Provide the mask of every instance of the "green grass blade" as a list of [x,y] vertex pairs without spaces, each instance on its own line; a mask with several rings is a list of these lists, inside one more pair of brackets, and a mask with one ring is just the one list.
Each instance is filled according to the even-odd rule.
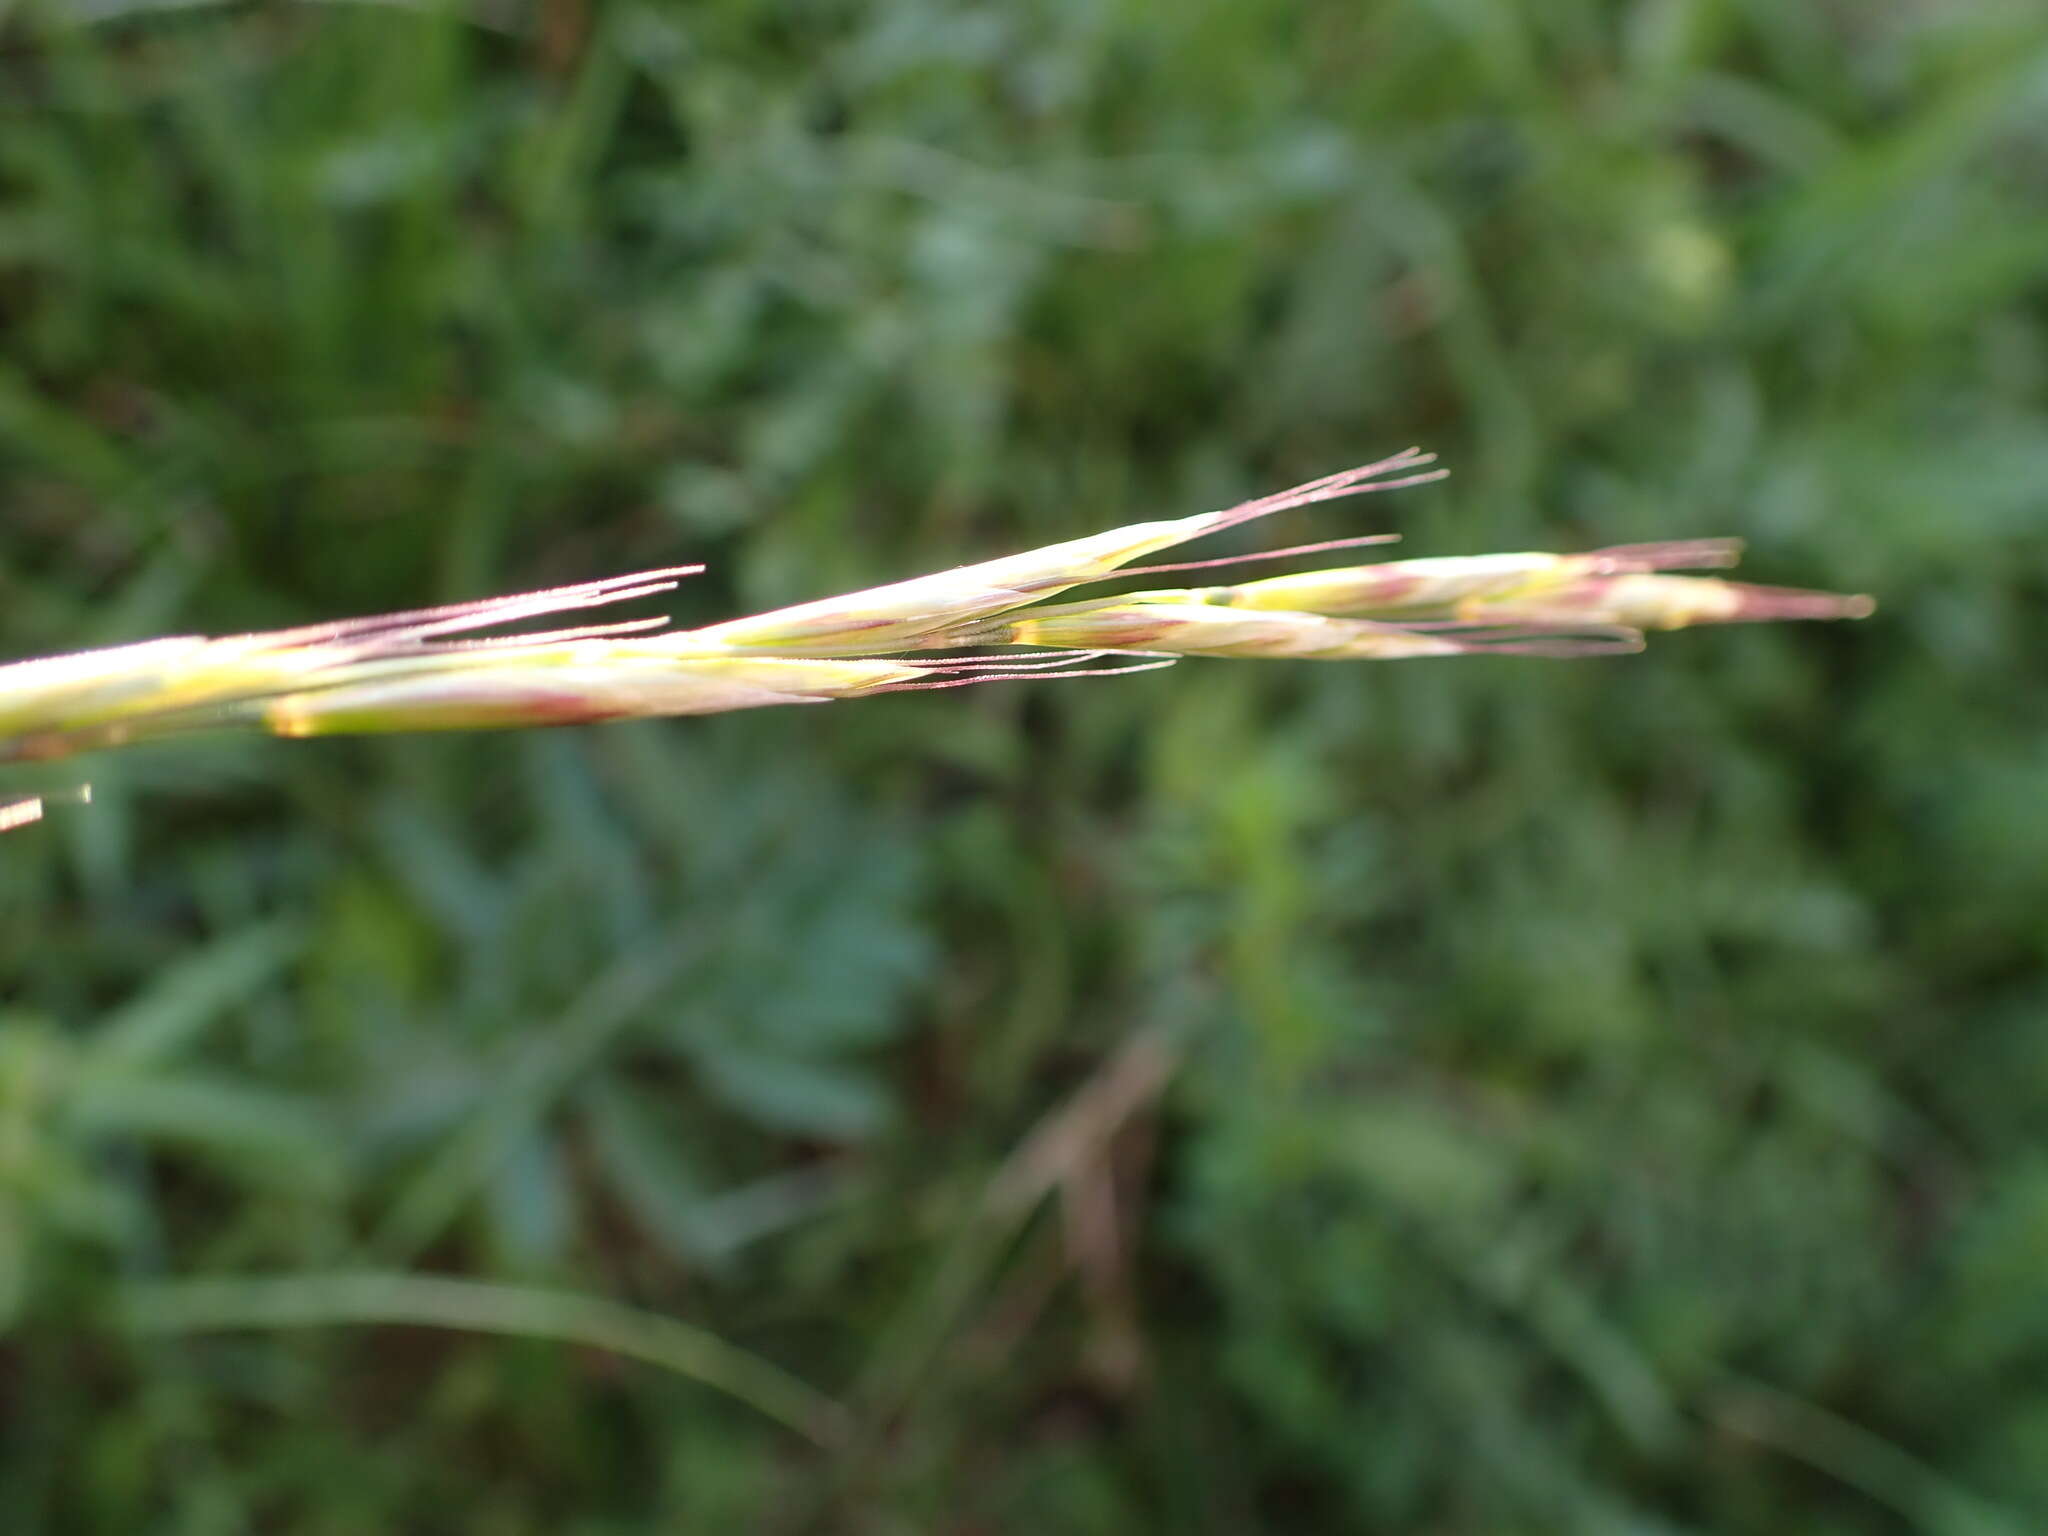
[[642,1361],[724,1392],[821,1446],[843,1436],[845,1411],[833,1400],[770,1362],[680,1320],[573,1293],[456,1278],[383,1271],[361,1271],[144,1283],[128,1287],[121,1312],[129,1328],[149,1335],[342,1326],[414,1326],[526,1338],[591,1348]]

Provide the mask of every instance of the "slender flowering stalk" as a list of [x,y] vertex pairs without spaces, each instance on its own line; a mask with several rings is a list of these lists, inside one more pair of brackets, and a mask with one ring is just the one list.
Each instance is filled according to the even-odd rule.
[[[1733,621],[1864,617],[1872,600],[1667,573],[1733,565],[1740,544],[1712,539],[1617,547],[1579,555],[1537,553],[1407,560],[1316,570],[1222,586],[1163,589],[1047,604],[1044,600],[1115,575],[1199,569],[1376,542],[1370,535],[1229,559],[1134,567],[1142,557],[1293,508],[1440,478],[1429,455],[1412,450],[1223,511],[1130,526],[979,564],[691,630],[668,631],[662,618],[585,624],[538,633],[487,633],[537,618],[592,610],[665,592],[701,567],[676,567],[532,593],[229,638],[177,637],[0,666],[0,761],[47,760],[200,730],[255,730],[283,736],[541,726],[811,703],[1004,680],[1098,676],[1200,656],[1350,660],[1499,653],[1571,657],[1639,650],[1644,630]],[[34,795],[0,802],[0,833],[37,820],[45,802]],[[1104,653],[1138,658],[1095,666]]]

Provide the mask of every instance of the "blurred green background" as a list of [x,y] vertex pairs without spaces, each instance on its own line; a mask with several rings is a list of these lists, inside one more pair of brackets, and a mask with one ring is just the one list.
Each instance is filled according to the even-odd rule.
[[2048,421],[2048,19],[2032,0],[737,0],[312,4],[0,3],[0,654],[305,621],[704,558],[673,610],[701,620],[1233,500],[1421,442],[1454,467],[1447,484],[1281,519],[1270,540],[1397,528],[1417,555],[1738,533],[1754,579],[1880,594],[1871,624],[1679,634],[1626,662],[1185,666],[1150,676],[521,737],[181,745],[92,764],[97,800],[0,845],[0,1527],[10,1532],[1588,1532],[2027,1533],[2048,1528]]

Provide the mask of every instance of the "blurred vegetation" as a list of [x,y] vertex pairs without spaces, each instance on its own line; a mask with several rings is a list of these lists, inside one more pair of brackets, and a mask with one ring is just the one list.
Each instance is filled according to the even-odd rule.
[[1292,519],[1275,537],[1400,528],[1415,554],[1740,533],[1756,578],[1880,593],[1870,625],[1676,636],[1627,663],[1229,667],[530,737],[182,746],[92,765],[97,801],[0,845],[0,1526],[10,1532],[1245,1531],[2006,1533],[2048,1529],[2048,703],[2048,22],[2032,0],[1376,0],[765,0],[317,5],[28,0],[0,11],[0,653],[304,621],[703,557],[678,612],[707,618],[1236,498],[1422,441],[1455,467],[1448,484]]

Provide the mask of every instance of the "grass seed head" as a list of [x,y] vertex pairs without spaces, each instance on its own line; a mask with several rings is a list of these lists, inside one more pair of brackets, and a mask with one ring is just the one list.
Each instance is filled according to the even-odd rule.
[[[1381,562],[1211,587],[1165,589],[1043,605],[1044,599],[1116,574],[1144,556],[1293,508],[1437,478],[1430,456],[1412,450],[1222,511],[1134,525],[970,566],[695,630],[649,634],[661,618],[492,635],[490,629],[666,592],[697,566],[640,573],[530,593],[264,633],[174,638],[0,666],[0,761],[54,757],[209,728],[261,729],[288,736],[518,727],[706,713],[1033,677],[1087,677],[1134,667],[1084,665],[1105,652],[1152,658],[1137,669],[1185,656],[1350,660],[1500,653],[1580,657],[1639,648],[1642,630],[1734,621],[1862,617],[1871,600],[1665,573],[1733,565],[1740,545],[1718,538],[1623,546],[1576,555],[1530,553]],[[931,654],[987,645],[1040,647],[1038,660]],[[32,797],[0,802],[0,832],[35,819],[43,804]],[[1354,537],[1298,548],[1305,554],[1362,542]],[[1160,571],[1230,563],[1200,560]]]

